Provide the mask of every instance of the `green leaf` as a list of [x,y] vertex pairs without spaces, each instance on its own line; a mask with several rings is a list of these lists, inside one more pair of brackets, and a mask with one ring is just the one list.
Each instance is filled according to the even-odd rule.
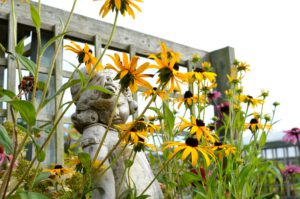
[[128,168],[132,166],[133,165],[133,161],[131,160],[125,160],[125,167]]
[[31,60],[20,54],[16,53],[16,56],[17,58],[24,67],[31,73],[35,76],[36,72],[36,68],[37,68],[35,63]]
[[84,152],[80,152],[78,155],[78,157],[83,167],[84,168],[88,170],[90,169],[91,165],[91,158],[89,154]]
[[41,108],[45,107],[48,103],[61,93],[65,90],[74,85],[81,82],[80,81],[79,79],[71,79],[73,80],[69,81],[62,85],[60,89],[52,96],[44,101],[41,107]]
[[23,199],[49,199],[48,197],[40,193],[34,192],[21,192],[23,193],[19,193],[20,198]]
[[54,37],[53,37],[42,47],[41,52],[41,57],[43,55],[47,48],[53,44],[56,40],[62,37],[64,37],[64,35],[65,35],[69,32],[66,32],[62,33]]
[[40,28],[40,17],[38,12],[32,3],[31,5],[30,3],[30,9],[32,20],[36,28]]
[[164,118],[164,119],[166,126],[167,131],[169,134],[169,136],[172,136],[173,133],[172,132],[174,125],[175,119],[174,115],[170,109],[169,109],[168,105],[164,102],[163,102]]
[[5,90],[7,89],[0,88],[0,97],[5,96],[9,97],[11,100],[14,96],[15,98],[15,93],[9,90]]
[[40,149],[40,148],[37,144],[36,146],[36,154],[38,154],[37,159],[39,162],[43,162],[45,160],[46,154],[44,150],[41,150],[39,154],[38,152]]
[[21,56],[24,52],[24,41],[27,37],[26,36],[22,39],[21,39],[15,48],[16,53],[20,54]]
[[3,146],[6,153],[11,154],[13,153],[13,143],[7,132],[5,128],[0,124],[0,144]]
[[267,133],[265,132],[263,132],[260,138],[259,142],[259,146],[262,147],[265,145],[267,138]]
[[34,187],[40,183],[42,181],[48,179],[48,177],[52,174],[48,172],[42,172],[38,174],[33,183],[33,187]]
[[89,86],[88,89],[91,90],[96,90],[107,94],[114,95],[114,93],[112,93],[112,92],[108,90],[103,87],[96,85],[92,85],[94,86]]
[[29,126],[34,126],[36,122],[36,113],[35,108],[32,103],[24,100],[15,100],[11,101],[7,101],[8,103],[12,105],[15,110],[19,111],[22,118]]

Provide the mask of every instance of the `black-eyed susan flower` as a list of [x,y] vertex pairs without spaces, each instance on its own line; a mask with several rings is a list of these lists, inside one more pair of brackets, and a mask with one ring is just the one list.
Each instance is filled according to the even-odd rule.
[[65,168],[61,166],[63,165],[55,165],[53,169],[46,169],[43,171],[51,173],[50,177],[49,175],[49,178],[59,182],[61,182],[67,179],[72,177],[72,176],[75,172],[73,168]]
[[178,110],[184,102],[184,105],[185,103],[186,107],[188,107],[192,106],[192,104],[198,101],[198,97],[195,95],[193,95],[193,93],[189,91],[186,91],[183,96],[184,97],[180,97],[176,99],[175,98],[175,102],[178,102]]
[[141,9],[133,2],[143,2],[143,0],[106,0],[100,10],[100,16],[101,14],[104,18],[111,9],[112,12],[116,11],[117,12],[121,12],[122,15],[125,16],[126,12],[131,16],[134,18],[135,18],[135,14],[132,8],[134,8],[140,12],[141,12]]
[[143,64],[137,68],[137,63],[139,58],[137,56],[133,56],[130,62],[126,53],[123,53],[123,60],[122,62],[120,56],[116,53],[115,52],[114,56],[108,55],[113,61],[115,65],[115,66],[108,64],[107,63],[106,68],[111,69],[117,72],[118,73],[115,79],[120,79],[120,83],[123,90],[129,87],[132,93],[135,93],[138,89],[138,85],[145,87],[152,90],[152,86],[145,80],[143,78],[149,77],[153,77],[153,75],[149,74],[142,74],[145,70],[149,68],[149,63],[147,62]]
[[168,99],[169,97],[166,91],[165,90],[161,90],[157,91],[157,87],[153,87],[152,89],[147,90],[142,93],[142,94],[145,98],[146,101],[148,97],[155,95],[159,96],[163,101]]
[[260,129],[265,129],[270,130],[272,127],[272,125],[270,124],[265,123],[265,124],[260,123],[259,119],[259,115],[258,115],[255,113],[254,113],[252,118],[249,123],[245,123],[244,126],[244,130],[248,129],[253,133],[257,133],[255,132],[259,130]]
[[191,156],[192,164],[192,165],[194,168],[197,164],[199,157],[199,151],[203,158],[204,158],[207,165],[208,166],[210,165],[211,159],[212,158],[214,158],[214,154],[213,153],[208,147],[202,146],[199,145],[199,141],[195,138],[189,137],[185,140],[185,143],[177,142],[165,142],[165,146],[166,145],[163,150],[165,150],[172,147],[175,147],[173,152],[170,154],[168,158],[170,159],[174,157],[177,154],[181,152],[182,152],[182,154],[181,159],[184,160],[189,156]]
[[246,103],[247,104],[251,104],[253,108],[254,108],[260,104],[263,104],[264,102],[264,100],[260,99],[253,98],[252,96],[248,95],[240,95],[239,98],[240,102]]
[[[79,63],[84,63],[86,66],[86,70],[88,74],[90,74],[92,70],[93,67],[95,67],[95,72],[102,70],[103,70],[103,67],[101,63],[96,63],[98,62],[98,59],[93,56],[92,51],[89,47],[88,44],[85,43],[84,48],[83,48],[75,42],[71,41],[71,44],[73,44],[73,46],[71,45],[66,45],[64,46],[66,50],[69,50],[77,54],[77,58]],[[97,64],[97,67],[96,65]]]
[[190,82],[195,82],[197,80],[199,82],[200,82],[207,79],[208,80],[213,83],[213,81],[214,83],[217,75],[215,73],[206,71],[202,68],[197,67],[194,71],[188,72],[187,75],[189,79]]
[[154,67],[158,69],[159,77],[157,83],[162,83],[164,87],[168,87],[170,84],[169,92],[172,93],[176,86],[181,92],[181,87],[180,85],[182,82],[187,80],[187,76],[184,74],[178,71],[179,67],[177,63],[180,61],[180,57],[179,53],[175,52],[174,52],[170,49],[167,48],[165,44],[162,41],[160,45],[161,47],[161,53],[157,54],[152,54],[148,57],[154,59],[157,65],[151,65]]
[[231,154],[234,154],[236,151],[236,147],[233,146],[228,144],[225,144],[221,142],[215,142],[213,146],[212,145],[212,150],[215,151],[220,151],[224,152],[224,153],[226,157]]
[[191,129],[190,130],[190,134],[192,135],[196,134],[197,139],[200,140],[203,136],[205,140],[213,143],[217,140],[216,139],[215,135],[213,135],[209,128],[205,126],[205,123],[200,119],[196,119],[193,115],[192,117],[192,121],[190,122],[184,118],[182,117],[180,117],[183,122],[181,124],[180,122],[179,128],[181,131],[187,128]]
[[201,64],[201,65],[204,71],[208,72],[211,71],[211,63],[206,61]]
[[250,65],[248,63],[244,62],[239,62],[237,66],[237,70],[240,71],[244,71],[245,72],[250,71]]

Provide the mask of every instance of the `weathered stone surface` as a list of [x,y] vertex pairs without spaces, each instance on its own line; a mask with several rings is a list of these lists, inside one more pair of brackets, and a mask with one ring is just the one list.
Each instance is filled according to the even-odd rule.
[[[71,118],[75,128],[82,134],[81,141],[81,145],[84,151],[90,154],[92,158],[94,157],[97,149],[101,141],[104,137],[105,132],[111,116],[116,99],[116,95],[110,95],[94,90],[88,90],[82,93],[75,103],[76,107],[76,111]],[[115,165],[100,177],[96,174],[93,178],[93,185],[95,189],[92,194],[93,199],[99,198],[104,199],[114,199],[116,196],[116,190],[121,189],[120,193],[127,189],[128,181],[128,177],[125,176],[125,180],[121,183],[121,175],[123,174],[125,167],[124,161],[128,159],[133,149],[131,147],[127,147],[120,158]],[[139,151],[130,170],[130,176],[132,180],[131,185],[134,183],[138,194],[142,192],[152,180],[154,176],[144,153]],[[113,124],[118,124],[125,123],[129,116],[133,114],[137,111],[137,104],[133,99],[130,91],[127,90],[122,92],[119,99],[114,117],[113,118]],[[112,79],[107,73],[95,74],[89,83],[89,85],[99,85],[117,94],[121,86]],[[119,140],[118,132],[114,129],[110,128],[106,137],[103,145],[97,159],[102,161]],[[163,194],[157,181],[147,190],[145,194],[150,195],[150,198],[157,199],[163,198]],[[79,84],[72,86],[71,89],[71,93],[73,98],[80,92],[81,88]],[[118,147],[111,156],[115,157],[121,152]],[[111,160],[106,160],[103,166],[109,166]],[[82,72],[86,75],[86,71],[83,68]],[[78,79],[78,73],[73,77]]]

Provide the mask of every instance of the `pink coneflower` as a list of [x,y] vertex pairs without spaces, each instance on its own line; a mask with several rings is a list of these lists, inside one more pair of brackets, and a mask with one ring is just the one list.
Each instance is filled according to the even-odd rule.
[[291,143],[296,144],[298,140],[300,143],[300,129],[298,128],[292,128],[291,130],[287,130],[283,132],[287,134],[283,137],[283,141],[288,142],[293,142]]
[[292,175],[298,173],[300,173],[300,167],[294,165],[288,164],[290,165],[286,165],[285,169],[280,172],[285,176],[290,175]]
[[227,114],[229,114],[229,110],[230,104],[229,102],[226,102],[222,103],[216,106],[217,110],[222,113],[225,114],[229,115]]
[[12,155],[10,155],[6,154],[2,145],[0,145],[0,171],[1,169],[2,164],[8,163],[7,162],[7,161],[10,162],[12,161]]
[[221,93],[217,91],[213,91],[209,93],[208,92],[207,96],[210,101],[212,101],[216,100],[221,97]]

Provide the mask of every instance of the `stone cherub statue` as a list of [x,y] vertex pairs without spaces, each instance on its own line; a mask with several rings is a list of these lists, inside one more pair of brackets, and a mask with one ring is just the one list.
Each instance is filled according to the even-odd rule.
[[[107,94],[96,90],[88,90],[82,93],[75,103],[76,107],[76,111],[71,118],[75,128],[82,134],[81,141],[81,145],[84,151],[90,154],[91,158],[93,158],[106,130],[109,119],[113,111],[113,107],[116,100],[116,96]],[[122,155],[113,168],[108,170],[101,177],[93,176],[93,188],[95,188],[92,194],[92,199],[116,199],[116,191],[120,189],[120,193],[127,189],[127,183],[125,179],[121,184],[121,176],[125,168],[124,161],[129,158],[132,148],[127,147],[122,154]],[[138,195],[142,192],[154,177],[152,171],[144,153],[142,152],[138,152],[130,171],[130,177],[134,182]],[[113,119],[113,124],[118,124],[125,123],[129,116],[133,114],[137,111],[137,104],[133,99],[130,91],[124,91],[120,96],[117,106],[115,115]],[[116,94],[119,92],[120,86],[117,82],[113,81],[111,77],[104,72],[94,75],[88,85],[99,85]],[[103,160],[110,150],[119,140],[118,132],[112,127],[109,130],[100,152],[97,158],[99,161]],[[158,199],[164,198],[158,182],[156,180],[147,191],[145,194],[152,196],[149,198]],[[77,84],[71,87],[71,93],[73,98],[81,89],[80,84]],[[118,147],[114,152],[113,157],[121,151]],[[104,163],[104,166],[109,166],[111,158]],[[83,74],[86,74],[85,69],[82,69]],[[78,73],[73,78],[78,79]]]

